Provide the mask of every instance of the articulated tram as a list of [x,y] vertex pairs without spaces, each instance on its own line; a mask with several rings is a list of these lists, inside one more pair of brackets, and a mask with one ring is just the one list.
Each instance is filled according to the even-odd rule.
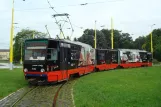
[[79,42],[73,42],[68,40],[52,39],[31,39],[25,41],[25,47],[24,58],[23,69],[25,77],[29,82],[35,81],[38,82],[57,82],[69,80],[70,76],[75,75],[79,76],[96,71],[103,70],[107,70],[119,68],[126,68],[137,67],[148,66],[152,66],[152,57],[151,53],[142,50],[122,49],[95,49],[91,46],[87,44]]

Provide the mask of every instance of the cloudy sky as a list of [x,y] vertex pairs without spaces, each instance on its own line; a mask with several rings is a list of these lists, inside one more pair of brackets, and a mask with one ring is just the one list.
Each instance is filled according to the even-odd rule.
[[[81,36],[84,29],[89,28],[94,28],[94,23],[97,19],[97,30],[102,28],[99,26],[105,25],[105,28],[110,28],[110,18],[113,17],[114,23],[114,28],[132,34],[133,39],[143,35],[147,35],[151,30],[151,25],[156,24],[152,29],[161,28],[161,16],[160,12],[161,8],[160,3],[161,5],[161,0],[49,0],[51,4],[55,9],[59,13],[66,13],[70,14],[70,19],[73,25],[74,31],[73,38]],[[49,31],[53,38],[57,34],[59,34],[59,30],[57,24],[56,26],[55,21],[52,17],[53,14],[57,14],[49,7],[47,0],[25,0],[27,1],[19,0],[15,0],[15,23],[18,23],[15,28],[15,34],[23,28],[34,29],[39,31],[46,32],[45,25],[49,25],[48,26]],[[11,0],[0,0],[0,25],[1,23],[0,30],[0,49],[5,49],[9,48],[10,27],[11,25],[11,12],[12,4]],[[65,35],[69,35],[69,37],[71,33],[70,27],[68,23],[64,27],[64,31]],[[83,7],[79,4],[89,3]],[[80,29],[81,26],[83,29]]]

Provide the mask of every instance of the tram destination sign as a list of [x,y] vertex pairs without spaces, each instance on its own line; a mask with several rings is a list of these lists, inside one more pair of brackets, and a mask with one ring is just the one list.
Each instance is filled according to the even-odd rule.
[[29,49],[45,49],[47,46],[47,41],[27,41],[25,45],[26,48]]

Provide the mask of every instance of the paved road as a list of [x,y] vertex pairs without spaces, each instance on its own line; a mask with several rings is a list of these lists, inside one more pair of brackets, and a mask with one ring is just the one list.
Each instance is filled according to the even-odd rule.
[[[9,63],[0,63],[0,69],[2,69],[9,68]],[[22,66],[14,66],[14,68],[22,68]]]

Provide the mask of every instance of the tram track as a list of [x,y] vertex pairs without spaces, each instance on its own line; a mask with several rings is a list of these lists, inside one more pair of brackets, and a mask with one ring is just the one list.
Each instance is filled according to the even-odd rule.
[[15,92],[15,94],[9,97],[5,100],[2,102],[0,102],[0,107],[31,107],[35,106],[46,107],[55,107],[63,105],[67,107],[69,107],[73,106],[72,98],[72,94],[71,96],[72,91],[71,91],[76,79],[71,79],[71,80],[58,83],[52,84],[41,85],[35,86],[26,87],[22,89],[20,90],[22,91]]
[[67,82],[65,82],[62,84],[61,85],[56,92],[54,96],[53,107],[57,107],[56,106],[58,95],[59,93],[62,88]]
[[55,106],[54,104],[53,107],[74,107],[75,106],[74,102],[73,91],[73,87],[76,82],[78,78],[72,78],[67,82],[65,82],[65,83],[61,85],[61,87],[57,90],[58,92],[57,91],[58,97],[56,94],[55,97],[54,102]]
[[[49,107],[53,107],[51,106],[56,105],[56,100],[60,89],[62,88],[63,84],[57,83],[59,84],[49,85],[37,86],[29,90],[29,91],[24,94],[23,95],[23,96],[16,100],[11,106],[12,107],[25,107],[34,106]],[[54,102],[53,100],[54,98]]]
[[47,107],[47,106],[50,107],[56,107],[57,99],[60,91],[67,82],[60,82],[62,83],[58,83],[51,85],[34,86],[30,87],[32,89],[30,89],[26,92],[21,95],[21,97],[20,97],[11,104],[10,107],[21,107],[36,106]]
[[15,107],[17,103],[21,101],[27,94],[39,87],[40,86],[35,86],[32,88],[24,94],[13,103],[10,107]]

